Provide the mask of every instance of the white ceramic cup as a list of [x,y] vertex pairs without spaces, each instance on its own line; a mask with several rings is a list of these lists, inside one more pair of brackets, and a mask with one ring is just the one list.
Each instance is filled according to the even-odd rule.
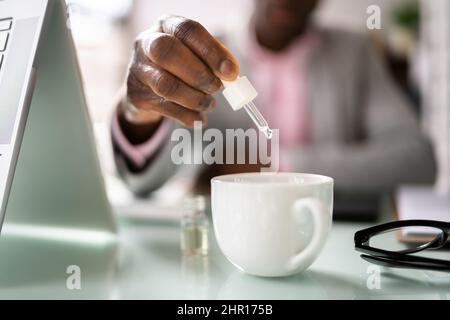
[[264,174],[260,173],[248,173],[215,177],[211,180],[212,191],[211,198],[214,229],[216,238],[220,248],[227,259],[239,269],[246,273],[259,276],[286,276],[301,272],[310,266],[320,252],[324,245],[331,227],[333,204],[333,178],[312,174],[290,173]]

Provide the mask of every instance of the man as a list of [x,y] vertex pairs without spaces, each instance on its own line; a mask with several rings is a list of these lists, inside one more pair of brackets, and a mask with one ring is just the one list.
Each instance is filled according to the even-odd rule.
[[[310,18],[319,1],[315,0],[257,0],[248,29],[226,36],[219,42],[199,23],[176,15],[163,17],[150,29],[140,34],[136,41],[127,79],[126,90],[113,121],[112,131],[118,170],[135,194],[147,194],[159,188],[176,170],[170,158],[170,135],[175,123],[192,128],[194,121],[208,121],[208,126],[221,129],[230,128],[249,128],[253,126],[247,116],[231,110],[218,93],[222,87],[221,80],[234,80],[239,74],[248,75],[260,94],[257,103],[273,128],[279,128],[282,170],[323,174],[334,177],[337,192],[361,192],[378,193],[390,190],[400,183],[432,183],[436,171],[431,144],[421,132],[414,116],[405,99],[394,86],[376,55],[365,40],[358,36],[343,32],[323,29],[313,25]],[[206,176],[239,171],[256,170],[255,166],[214,166]]]

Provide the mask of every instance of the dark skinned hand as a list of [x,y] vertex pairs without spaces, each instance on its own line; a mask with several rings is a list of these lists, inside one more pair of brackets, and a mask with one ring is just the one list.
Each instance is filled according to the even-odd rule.
[[135,42],[134,50],[127,77],[126,95],[119,107],[119,118],[126,134],[133,140],[144,140],[149,138],[162,117],[167,117],[175,120],[187,127],[192,127],[195,121],[206,121],[205,113],[214,109],[215,101],[211,94],[220,89],[222,85],[220,80],[233,80],[239,75],[239,67],[235,59],[228,50],[199,23],[179,16],[163,16],[153,27],[139,35]]

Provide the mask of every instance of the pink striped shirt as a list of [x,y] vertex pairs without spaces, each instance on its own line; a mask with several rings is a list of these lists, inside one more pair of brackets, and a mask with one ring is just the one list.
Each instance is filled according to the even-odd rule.
[[268,121],[271,127],[280,130],[280,147],[284,148],[308,143],[310,139],[310,131],[307,110],[307,89],[306,74],[307,62],[316,44],[316,37],[309,33],[293,41],[282,53],[273,53],[262,48],[257,42],[255,36],[250,37],[248,47],[248,61],[251,80],[259,93],[256,103]]
[[117,113],[116,111],[113,116],[111,128],[112,132],[112,137],[121,151],[137,168],[141,168],[145,165],[147,160],[156,152],[158,148],[165,140],[169,134],[172,127],[170,120],[166,119],[163,120],[155,133],[147,142],[139,145],[135,145],[131,144],[121,129]]

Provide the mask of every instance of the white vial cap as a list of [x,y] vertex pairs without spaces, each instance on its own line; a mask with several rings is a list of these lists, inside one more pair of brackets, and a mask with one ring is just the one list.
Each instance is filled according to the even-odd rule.
[[228,81],[222,81],[225,88],[223,91],[224,96],[232,108],[236,111],[240,109],[245,105],[249,103],[255,99],[258,94],[256,90],[250,82],[247,77],[239,77],[235,80],[230,82]]

